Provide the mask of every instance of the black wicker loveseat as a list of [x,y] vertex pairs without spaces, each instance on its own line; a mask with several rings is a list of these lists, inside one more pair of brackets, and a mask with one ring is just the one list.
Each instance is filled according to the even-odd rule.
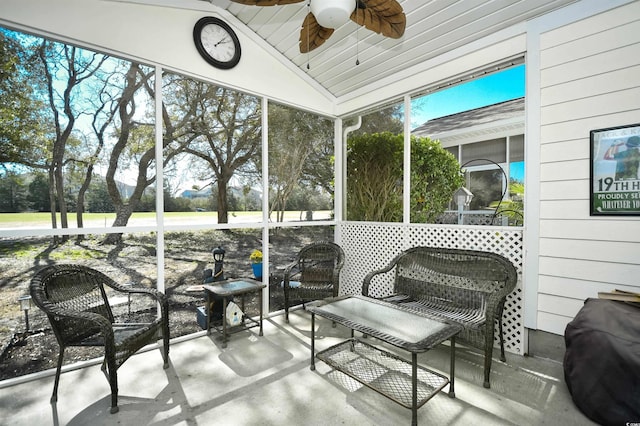
[[[169,338],[168,315],[168,301],[164,294],[154,289],[121,286],[101,272],[85,266],[68,264],[60,264],[48,266],[38,271],[31,280],[30,293],[35,304],[47,314],[60,347],[56,374],[51,402],[57,401],[57,391],[65,348],[72,346],[103,346],[105,354],[102,369],[110,384],[111,392],[111,413],[117,412],[118,385],[117,370],[129,357],[148,344],[156,343],[161,336],[163,340],[162,351],[164,369],[168,367]],[[159,304],[160,314],[141,322],[116,323],[110,300],[114,300],[119,296],[124,296],[129,300],[139,297],[148,298],[151,305]]]
[[429,247],[414,247],[399,254],[384,268],[370,272],[364,279],[362,291],[363,295],[403,304],[432,314],[444,319],[452,320],[463,326],[463,331],[458,335],[459,340],[484,351],[484,387],[490,388],[490,374],[494,341],[495,319],[498,323],[501,352],[501,360],[505,362],[504,347],[504,338],[502,332],[502,314],[506,296],[514,290],[517,280],[517,272],[512,263],[501,255],[482,251]]

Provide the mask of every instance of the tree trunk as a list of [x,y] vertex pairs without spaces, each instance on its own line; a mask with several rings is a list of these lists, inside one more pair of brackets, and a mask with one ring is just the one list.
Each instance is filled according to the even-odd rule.
[[[128,221],[132,213],[132,206],[124,204],[116,208],[116,217],[112,225],[114,227],[127,226]],[[122,240],[122,233],[115,233],[111,234],[108,234],[102,244],[107,244],[116,245],[121,244]]]
[[[88,166],[85,178],[78,193],[76,209],[77,228],[84,228],[83,219],[84,205],[85,195],[88,188],[91,182],[93,168],[92,164]],[[81,234],[78,234],[77,241],[82,241],[85,236]]]
[[218,223],[228,223],[228,208],[227,191],[227,187],[228,179],[219,179],[217,183],[218,187],[217,201],[218,205]]
[[55,182],[53,176],[53,168],[49,168],[48,172],[49,182],[49,201],[50,205],[51,219],[52,229],[57,228],[57,216],[56,214],[57,210],[57,206],[55,192]]

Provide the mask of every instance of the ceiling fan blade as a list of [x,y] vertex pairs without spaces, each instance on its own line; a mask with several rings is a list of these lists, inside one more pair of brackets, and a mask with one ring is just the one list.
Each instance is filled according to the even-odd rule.
[[300,37],[299,48],[301,53],[306,53],[322,45],[333,33],[334,29],[320,26],[315,17],[312,13],[309,13],[304,20],[300,33]]
[[246,5],[265,6],[282,5],[298,3],[305,1],[306,0],[230,0],[233,2],[242,4]]
[[358,0],[356,8],[350,17],[351,20],[365,27],[370,30],[391,38],[400,38],[404,33],[406,25],[406,17],[400,4],[395,0]]

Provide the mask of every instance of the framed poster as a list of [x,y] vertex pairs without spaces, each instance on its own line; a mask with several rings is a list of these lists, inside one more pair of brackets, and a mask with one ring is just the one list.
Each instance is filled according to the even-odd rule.
[[590,178],[590,212],[591,216],[600,215],[640,215],[640,177],[639,173],[640,157],[640,124],[631,125],[595,130],[590,131],[590,153],[591,157]]

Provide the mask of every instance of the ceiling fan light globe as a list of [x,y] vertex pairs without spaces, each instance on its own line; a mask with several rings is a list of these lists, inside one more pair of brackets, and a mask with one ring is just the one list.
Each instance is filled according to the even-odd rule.
[[311,12],[315,17],[317,21],[322,27],[335,29],[343,25],[349,21],[351,13],[355,10],[356,4],[356,0],[311,0]]

